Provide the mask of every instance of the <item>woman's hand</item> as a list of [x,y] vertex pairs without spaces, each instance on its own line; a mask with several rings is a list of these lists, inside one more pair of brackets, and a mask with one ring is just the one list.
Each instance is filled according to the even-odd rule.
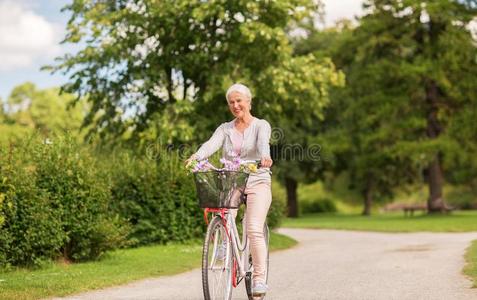
[[197,155],[195,154],[191,155],[185,162],[185,164],[186,168],[190,166],[189,165],[194,161],[197,160]]
[[266,168],[270,168],[272,166],[273,162],[273,160],[269,157],[264,157],[266,158],[262,158],[260,164],[261,162],[261,167]]

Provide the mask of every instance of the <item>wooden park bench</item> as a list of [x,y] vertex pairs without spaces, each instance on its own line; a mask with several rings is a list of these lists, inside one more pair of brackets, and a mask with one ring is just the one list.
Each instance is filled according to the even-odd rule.
[[414,211],[420,211],[427,212],[427,205],[425,204],[405,204],[407,205],[403,205],[402,209],[404,212],[405,216],[412,216],[414,215]]
[[[402,210],[404,212],[405,216],[413,216],[415,211],[420,211],[424,212],[424,213],[428,211],[427,207],[427,203],[414,203],[410,204],[402,203],[390,203],[383,208],[383,211],[387,212],[394,211],[398,211]],[[445,203],[444,202],[440,210],[440,211],[444,213],[449,213],[456,209],[457,208],[449,206]]]
[[[410,204],[406,205],[403,205],[403,210],[405,215],[413,216],[415,210],[416,211],[420,211],[427,212],[428,208],[427,209],[427,204]],[[448,214],[457,208],[448,205],[444,203],[440,209],[440,212]]]

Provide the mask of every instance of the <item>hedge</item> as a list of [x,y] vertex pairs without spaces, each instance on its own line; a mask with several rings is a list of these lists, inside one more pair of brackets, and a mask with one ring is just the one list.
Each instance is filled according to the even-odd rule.
[[[101,258],[108,250],[129,246],[189,240],[195,238],[202,238],[206,227],[196,197],[193,176],[186,173],[182,158],[174,152],[168,152],[158,157],[152,158],[137,152],[124,149],[93,151],[91,146],[78,144],[74,138],[57,136],[48,141],[33,137],[0,149],[0,260],[0,269],[12,266],[39,266],[45,261],[61,258],[71,261],[82,261]],[[272,203],[268,219],[270,227],[277,227],[283,217],[284,201],[278,197]]]
[[129,238],[136,243],[141,245],[153,243],[163,243],[171,241],[183,241],[203,236],[204,228],[202,214],[195,197],[195,188],[192,176],[186,174],[182,160],[175,153],[170,153],[158,159],[151,159],[146,156],[139,156],[129,152],[123,151],[113,157],[113,162],[109,163],[111,176],[112,196],[112,208],[131,224],[132,230]]
[[12,265],[38,265],[43,261],[62,257],[68,260],[78,261],[98,258],[108,250],[116,248],[124,244],[128,229],[127,224],[109,210],[110,188],[104,175],[96,166],[95,158],[69,137],[56,137],[51,144],[34,137],[21,143],[1,149],[0,168],[1,175],[0,194],[0,228],[2,233],[0,239],[0,266],[5,267]]

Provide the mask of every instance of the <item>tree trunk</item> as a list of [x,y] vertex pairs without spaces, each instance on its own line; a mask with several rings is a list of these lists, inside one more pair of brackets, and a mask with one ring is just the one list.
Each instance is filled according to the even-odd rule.
[[[437,152],[428,167],[428,175],[429,197],[427,205],[429,213],[441,212],[445,208],[444,201],[442,198],[443,174],[441,163],[441,153]],[[438,110],[438,103],[439,91],[436,83],[431,79],[426,86],[426,101],[429,107],[427,119],[427,135],[430,139],[434,139],[438,138],[442,131],[442,128],[437,118]]]
[[438,155],[436,155],[435,159],[431,162],[428,168],[429,172],[428,181],[429,188],[428,211],[430,213],[442,212],[445,208],[444,200],[442,198],[442,194],[443,176],[440,164],[440,160]]
[[297,186],[298,184],[296,180],[292,178],[286,176],[285,181],[286,188],[287,194],[287,199],[288,217],[297,218],[298,216],[298,212],[297,191]]
[[371,180],[368,180],[366,186],[365,190],[363,194],[364,198],[364,208],[362,214],[362,215],[366,216],[370,216],[371,214],[371,208],[373,201],[373,191],[372,184]]

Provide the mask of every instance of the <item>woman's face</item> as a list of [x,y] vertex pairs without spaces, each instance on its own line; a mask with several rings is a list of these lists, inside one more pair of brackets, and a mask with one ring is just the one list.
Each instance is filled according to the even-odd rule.
[[229,108],[232,114],[237,118],[243,118],[244,116],[250,112],[251,104],[250,106],[250,101],[247,96],[246,96],[239,92],[233,92],[229,95],[228,102]]

